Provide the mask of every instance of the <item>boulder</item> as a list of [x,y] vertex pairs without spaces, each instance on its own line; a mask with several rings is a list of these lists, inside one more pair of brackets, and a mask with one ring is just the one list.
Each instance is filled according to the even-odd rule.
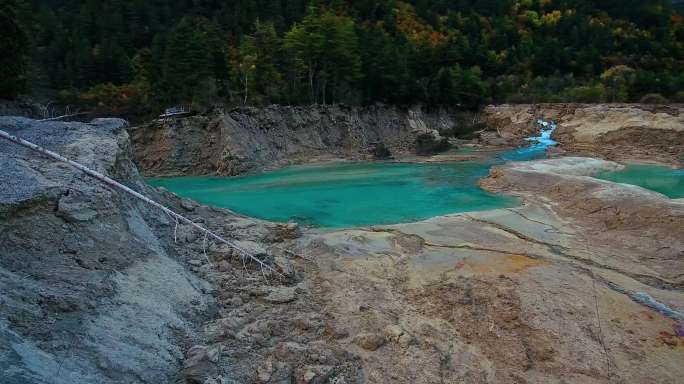
[[87,200],[82,196],[78,196],[74,193],[62,196],[58,203],[57,215],[70,222],[84,222],[93,220],[98,214],[96,210],[91,207],[91,202]]
[[373,333],[363,333],[358,335],[354,339],[354,343],[360,347],[366,350],[370,351],[374,351],[378,349],[384,345],[387,341],[385,337],[379,334]]
[[270,289],[270,291],[264,298],[265,301],[276,304],[281,304],[291,302],[296,299],[296,287],[274,287]]
[[217,347],[212,347],[197,345],[190,348],[186,355],[186,358],[181,373],[187,384],[204,384],[206,380],[217,373],[217,364],[220,354],[220,349]]

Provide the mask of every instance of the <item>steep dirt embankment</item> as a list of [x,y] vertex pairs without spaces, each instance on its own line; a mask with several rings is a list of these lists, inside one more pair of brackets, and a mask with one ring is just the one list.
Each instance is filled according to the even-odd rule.
[[133,144],[134,160],[146,175],[159,176],[212,174],[233,175],[291,164],[326,160],[335,158],[372,159],[372,151],[378,143],[383,143],[393,155],[405,155],[415,151],[416,136],[421,133],[467,131],[476,127],[482,128],[470,143],[486,147],[508,147],[526,145],[524,138],[538,134],[537,118],[557,122],[559,127],[553,137],[561,143],[555,151],[587,155],[616,160],[634,160],[676,164],[684,152],[684,124],[678,107],[642,105],[529,104],[488,106],[477,114],[462,112],[422,112],[418,109],[408,111],[388,106],[357,107],[331,106],[240,108],[231,111],[181,118],[158,120],[129,129]]
[[153,175],[205,174],[214,173],[234,175],[267,167],[332,158],[369,158],[371,151],[377,143],[383,143],[394,154],[408,153],[411,149],[417,134],[448,129],[454,125],[451,117],[444,113],[423,113],[419,111],[405,111],[392,107],[377,106],[365,108],[338,106],[319,106],[297,107],[272,106],[264,108],[241,108],[226,112],[218,112],[210,115],[176,119],[158,120],[130,129],[136,162],[146,174]]

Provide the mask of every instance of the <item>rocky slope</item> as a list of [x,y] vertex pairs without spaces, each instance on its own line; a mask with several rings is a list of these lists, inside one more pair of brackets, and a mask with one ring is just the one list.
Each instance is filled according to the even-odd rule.
[[646,161],[675,164],[684,153],[684,124],[678,107],[634,105],[540,104],[536,105],[507,105],[487,106],[480,114],[436,112],[423,112],[418,109],[408,111],[386,106],[359,107],[331,106],[244,108],[184,118],[158,120],[130,128],[136,162],[145,175],[157,176],[213,174],[234,175],[296,163],[319,161],[334,158],[369,159],[380,142],[398,157],[415,152],[416,135],[427,132],[433,135],[478,127],[482,128],[470,143],[486,147],[511,147],[525,145],[524,138],[534,136],[539,129],[535,122],[539,118],[560,123],[554,137],[568,153],[588,155],[617,160]]
[[275,225],[179,199],[173,195],[144,185],[130,159],[130,149],[124,121],[112,119],[97,120],[90,123],[40,123],[30,119],[2,117],[0,128],[60,153],[112,177],[170,207],[257,254],[284,275],[278,277],[240,260],[230,248],[206,241],[188,226],[176,224],[158,211],[85,176],[67,166],[46,159],[4,140],[0,142],[0,363],[0,382],[9,384],[40,383],[189,383],[320,382],[333,376],[350,383],[361,382],[362,370],[358,357],[327,341],[327,316],[322,299],[314,294],[310,274],[294,269],[293,256],[280,248],[264,249],[299,234],[296,225]]
[[[209,285],[188,271],[177,252],[166,246],[170,221],[147,207],[105,187],[63,165],[42,158],[3,139],[0,143],[0,364],[0,382],[7,383],[91,383],[135,382],[146,383],[172,380],[183,357],[184,344],[196,337],[196,324],[214,311],[215,303],[209,292]],[[129,144],[124,121],[112,119],[96,120],[89,124],[73,123],[41,123],[21,118],[0,118],[0,128],[58,151],[99,171],[117,178],[136,189],[147,192],[129,158]]]
[[677,165],[684,154],[684,114],[681,107],[675,106],[641,105],[618,105],[540,104],[538,105],[506,105],[485,107],[483,119],[497,132],[485,134],[485,140],[496,144],[500,142],[504,143],[532,135],[536,128],[530,123],[540,118],[557,122],[558,127],[552,138],[557,140],[564,151],[570,154],[579,154],[619,161],[633,161],[663,163]]
[[130,129],[136,162],[148,175],[208,174],[213,173],[232,175],[285,164],[337,158],[369,158],[376,144],[382,143],[394,154],[406,153],[410,151],[417,135],[451,128],[454,124],[451,117],[444,113],[423,113],[418,110],[403,111],[394,107],[377,106],[365,108],[341,106],[327,106],[291,107],[272,106],[264,108],[241,108],[230,111],[186,118],[158,120]]
[[[202,336],[201,325],[224,307],[215,295],[215,282],[206,273],[214,264],[205,263],[203,239],[186,226],[178,226],[158,211],[83,175],[69,167],[43,158],[3,139],[0,143],[0,316],[0,383],[166,383],[185,378],[192,382],[194,366],[204,364],[201,345],[193,346]],[[268,238],[273,230],[258,221],[238,217],[228,212],[180,201],[172,195],[158,192],[145,186],[130,159],[130,145],[123,120],[111,119],[96,120],[90,123],[39,123],[30,119],[2,117],[0,123],[1,129],[51,149],[112,177],[182,212],[195,221],[205,223],[225,236],[244,240]],[[229,250],[221,250],[214,257],[231,259]],[[252,267],[247,269],[243,279],[260,273]],[[252,285],[262,286],[264,281],[252,277]]]

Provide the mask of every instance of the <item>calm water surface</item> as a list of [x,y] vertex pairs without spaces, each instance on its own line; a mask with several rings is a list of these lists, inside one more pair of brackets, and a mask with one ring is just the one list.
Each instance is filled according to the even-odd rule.
[[478,180],[487,175],[492,165],[506,161],[519,161],[543,158],[546,147],[556,144],[550,138],[552,128],[542,129],[539,137],[530,138],[530,146],[496,154],[489,158],[473,161],[439,164],[416,164],[385,162],[343,162],[320,165],[295,166],[268,173],[231,178],[219,177],[189,177],[149,179],[151,185],[164,187],[177,194],[207,204],[227,208],[246,215],[274,221],[294,220],[305,225],[328,227],[348,227],[418,221],[443,214],[492,209],[515,206],[520,201],[510,197],[488,193],[479,187]]
[[598,173],[595,177],[619,183],[631,184],[659,192],[671,198],[680,198],[684,197],[684,169],[674,169],[662,166],[646,165],[628,165],[624,170],[615,172]]
[[515,206],[518,202],[512,198],[488,193],[478,186],[478,180],[487,175],[490,164],[480,161],[445,164],[405,164],[385,162],[377,163],[355,163],[344,162],[312,166],[297,166],[257,175],[232,178],[212,177],[186,177],[148,180],[150,184],[167,188],[177,194],[208,204],[231,209],[246,215],[276,221],[287,221],[292,219],[304,224],[327,227],[345,227],[417,221],[431,217],[451,213]]

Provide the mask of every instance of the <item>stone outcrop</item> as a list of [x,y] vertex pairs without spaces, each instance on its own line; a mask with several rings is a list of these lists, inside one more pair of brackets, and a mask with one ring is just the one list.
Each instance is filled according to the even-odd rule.
[[680,159],[684,154],[684,115],[681,107],[673,106],[605,104],[600,105],[566,104],[540,104],[536,105],[507,105],[489,106],[484,109],[482,118],[493,130],[483,134],[483,142],[498,145],[519,141],[522,137],[533,136],[537,129],[533,121],[540,118],[558,123],[558,127],[554,133],[552,138],[560,143],[562,150],[568,153],[585,155],[620,161],[640,161],[673,164],[678,164]]
[[645,109],[639,106],[621,106],[600,105],[577,108],[574,112],[563,117],[554,136],[564,149],[573,153],[586,154],[614,160],[626,160],[649,161],[677,164],[684,154],[684,109],[672,107],[663,109]]
[[311,274],[303,274],[301,260],[286,252],[274,253],[264,247],[298,238],[302,233],[296,224],[278,225],[240,216],[224,210],[204,206],[146,186],[131,161],[128,137],[123,120],[107,119],[87,123],[38,122],[30,119],[1,117],[0,128],[52,150],[116,179],[250,250],[284,274],[279,280],[251,264],[244,264],[231,248],[205,241],[187,225],[178,225],[153,208],[100,184],[65,165],[48,160],[10,142],[0,141],[0,382],[4,384],[176,383],[183,384],[210,383],[294,382],[317,383],[333,378],[336,382],[361,383],[362,369],[356,356],[328,341],[326,305],[314,292]]
[[[196,338],[199,324],[216,310],[208,284],[184,267],[184,256],[171,245],[173,228],[169,219],[128,196],[112,190],[62,164],[58,164],[7,141],[0,141],[0,382],[8,384],[33,383],[149,383],[172,382],[182,362],[186,345]],[[89,124],[52,122],[42,123],[27,119],[2,117],[0,128],[61,153],[94,169],[116,178],[137,190],[159,198],[158,194],[144,185],[130,159],[129,144],[124,121],[113,119],[95,120]]]
[[452,128],[454,122],[451,116],[445,112],[424,113],[419,110],[405,110],[387,106],[374,106],[365,108],[344,106],[319,106],[297,107],[271,106],[263,108],[240,108],[225,112],[216,112],[210,115],[176,119],[158,120],[130,129],[137,164],[147,175],[212,174],[234,175],[275,166],[335,158],[370,159],[377,144],[381,143],[394,155],[412,152],[415,139],[418,135]]

